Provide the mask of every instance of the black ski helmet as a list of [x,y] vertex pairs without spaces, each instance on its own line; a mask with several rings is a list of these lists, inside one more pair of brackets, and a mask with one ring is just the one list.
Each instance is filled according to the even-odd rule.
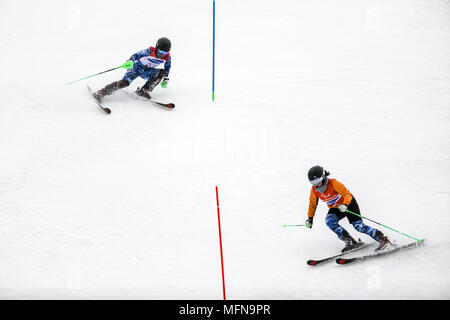
[[171,49],[171,42],[168,38],[164,37],[163,37],[159,39],[158,40],[156,45],[156,49],[159,49],[163,51],[169,52]]
[[314,185],[318,184],[329,175],[329,172],[328,172],[322,167],[318,165],[316,165],[309,169],[308,174],[308,178],[310,182]]

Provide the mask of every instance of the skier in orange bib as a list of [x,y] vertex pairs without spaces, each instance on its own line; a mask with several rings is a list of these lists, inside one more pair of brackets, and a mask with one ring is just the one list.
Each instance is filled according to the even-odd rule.
[[335,179],[328,179],[329,173],[320,166],[313,166],[308,173],[308,178],[312,185],[309,204],[308,215],[306,222],[306,227],[312,228],[314,218],[319,198],[328,205],[329,210],[325,220],[327,225],[332,231],[336,233],[339,238],[345,242],[345,247],[341,250],[344,252],[357,248],[362,244],[351,237],[349,233],[343,227],[339,225],[339,221],[346,216],[350,224],[359,232],[367,234],[379,243],[377,250],[381,250],[391,243],[389,240],[382,232],[363,223],[362,218],[348,212],[350,211],[360,215],[360,211],[355,198],[342,183]]

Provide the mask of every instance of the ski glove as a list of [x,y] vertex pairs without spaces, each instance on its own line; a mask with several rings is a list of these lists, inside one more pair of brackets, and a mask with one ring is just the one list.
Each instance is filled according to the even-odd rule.
[[127,62],[122,65],[122,67],[128,70],[128,69],[132,69],[135,62],[134,60],[128,60]]
[[308,218],[305,222],[305,226],[308,228],[312,228],[313,222],[313,218]]
[[169,81],[169,78],[168,77],[164,77],[161,83],[161,87],[166,88]]
[[342,212],[346,212],[348,207],[347,205],[343,204],[339,206],[338,209]]

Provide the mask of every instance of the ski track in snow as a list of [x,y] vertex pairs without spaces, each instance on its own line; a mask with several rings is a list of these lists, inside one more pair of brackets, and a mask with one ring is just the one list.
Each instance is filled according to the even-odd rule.
[[[212,6],[208,1],[165,1],[164,14],[149,15],[143,10],[134,11],[132,20],[123,11],[122,5],[98,0],[68,3],[48,0],[37,3],[7,2],[0,4],[0,153],[0,297],[4,299],[222,299],[222,289],[214,186],[219,185],[227,294],[228,299],[449,299],[449,200],[450,40],[449,2],[444,0],[344,1],[244,1],[230,0],[216,3],[216,101],[211,103],[211,72]],[[356,196],[363,215],[414,236],[428,239],[424,247],[348,266],[333,263],[310,269],[305,261],[338,253],[343,245],[325,224],[326,205],[319,204],[312,230],[280,227],[284,224],[304,223],[310,188],[305,172],[314,164],[322,164]],[[168,89],[156,88],[152,97],[157,101],[176,103],[176,110],[164,110],[132,97],[133,90],[145,82],[139,78],[127,88],[103,100],[113,113],[105,116],[86,94],[86,83],[94,90],[121,78],[125,70],[118,70],[68,86],[63,83],[122,64],[135,52],[155,43],[160,35],[171,38],[173,63]],[[386,235],[402,244],[410,240],[384,228]],[[355,237],[371,242],[343,220],[342,225]],[[147,5],[136,0],[134,7]]]

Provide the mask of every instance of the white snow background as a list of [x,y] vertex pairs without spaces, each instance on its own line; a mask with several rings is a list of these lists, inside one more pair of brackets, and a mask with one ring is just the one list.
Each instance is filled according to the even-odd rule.
[[[0,1],[0,299],[222,299],[215,186],[219,186],[227,299],[449,299],[450,149],[450,2],[446,0],[341,0],[216,1],[216,102],[211,102],[212,22],[212,0],[183,1],[56,1]],[[310,269],[305,261],[337,253],[344,245],[325,225],[326,206],[320,202],[312,229],[281,227],[305,222],[310,186],[306,175],[310,166],[321,164],[354,193],[363,215],[413,236],[427,239],[424,247],[343,267],[332,263]],[[124,68],[68,86],[64,83],[120,65],[134,53],[149,46],[164,35],[172,40],[172,69],[167,89],[155,88],[153,99],[177,104],[175,110],[164,110],[135,98],[133,91],[145,81],[139,78],[127,88],[103,99],[113,114],[104,115],[86,93],[86,84],[96,90],[123,77]],[[380,226],[391,239],[403,244],[412,240]],[[354,236],[371,243],[370,237],[358,233],[343,219],[342,224]]]

